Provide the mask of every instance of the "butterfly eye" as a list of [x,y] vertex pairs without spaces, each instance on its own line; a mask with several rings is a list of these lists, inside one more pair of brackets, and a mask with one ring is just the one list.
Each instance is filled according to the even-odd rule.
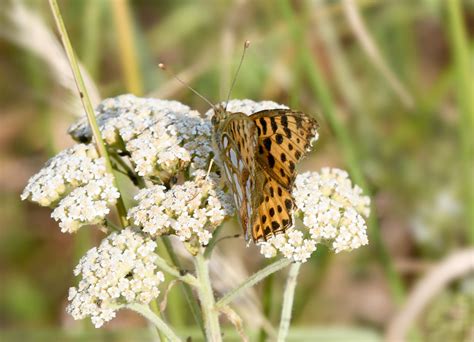
[[217,116],[216,118],[216,114],[214,114],[211,119],[211,123],[214,125],[216,125],[218,121]]

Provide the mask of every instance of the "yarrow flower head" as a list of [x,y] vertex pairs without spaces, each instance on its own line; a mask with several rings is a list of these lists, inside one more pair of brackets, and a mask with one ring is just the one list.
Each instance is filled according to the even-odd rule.
[[99,157],[93,145],[78,144],[61,152],[46,163],[45,167],[30,179],[21,196],[23,200],[28,199],[41,205],[55,207],[52,216],[59,224],[63,232],[74,232],[82,226],[88,224],[95,224],[102,221],[109,211],[109,206],[114,205],[120,193],[113,185],[112,175],[106,172],[105,160]]
[[94,325],[98,328],[115,317],[116,310],[127,304],[147,304],[158,296],[160,292],[159,287],[164,280],[164,274],[156,268],[155,262],[157,257],[155,252],[156,244],[150,237],[145,237],[139,232],[127,228],[118,233],[114,233],[102,241],[99,247],[90,249],[82,258],[73,273],[77,276],[83,276],[77,287],[71,287],[69,292],[67,312],[76,319],[83,319],[90,316]]
[[353,186],[344,170],[325,168],[320,172],[308,172],[301,174],[296,177],[293,193],[297,209],[294,216],[302,218],[303,228],[295,228],[274,237],[265,242],[260,243],[261,253],[268,257],[273,257],[280,253],[287,258],[300,262],[306,261],[316,249],[318,243],[326,243],[337,253],[345,250],[350,251],[368,243],[366,222],[364,218],[368,218],[370,211],[370,198],[362,195],[362,189],[357,186]]
[[[225,106],[227,111],[232,112],[240,112],[245,114],[250,115],[259,111],[273,109],[288,109],[288,107],[284,105],[271,101],[255,101],[247,99],[233,99],[225,103],[221,103],[222,106]],[[209,120],[214,113],[213,109],[206,112],[206,116]]]
[[194,180],[179,185],[175,185],[167,191],[164,186],[158,185],[142,190],[136,195],[135,199],[139,204],[129,210],[129,218],[132,223],[142,228],[144,232],[157,236],[164,234],[174,234],[182,241],[194,243],[201,245],[207,245],[214,229],[220,225],[224,219],[233,214],[233,207],[230,201],[230,197],[218,187],[215,175],[206,176],[205,172],[197,171]]
[[[141,98],[130,95],[124,95],[104,100],[97,108],[97,118],[100,130],[104,140],[110,147],[115,149],[119,152],[128,153],[138,175],[147,178],[157,177],[161,179],[170,178],[178,172],[190,166],[193,170],[198,169],[205,169],[212,149],[210,137],[211,133],[211,125],[209,121],[201,118],[199,113],[176,101]],[[89,141],[93,135],[85,118],[72,126],[68,132],[78,141]]]

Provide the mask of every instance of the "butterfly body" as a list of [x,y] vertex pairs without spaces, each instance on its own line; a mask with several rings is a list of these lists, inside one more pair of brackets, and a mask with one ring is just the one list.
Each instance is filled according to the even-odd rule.
[[239,218],[247,241],[251,236],[254,242],[265,241],[270,237],[291,228],[294,224],[293,215],[294,202],[291,193],[296,174],[295,169],[296,164],[305,154],[309,150],[311,143],[317,136],[317,124],[315,120],[300,112],[284,109],[264,110],[248,116],[243,113],[232,113],[221,107],[216,107],[212,118],[213,130],[213,142],[218,162],[225,177],[227,184],[233,195]]

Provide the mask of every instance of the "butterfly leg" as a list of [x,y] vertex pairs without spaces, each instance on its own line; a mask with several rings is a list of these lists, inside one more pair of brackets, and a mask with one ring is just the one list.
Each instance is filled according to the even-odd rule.
[[210,161],[206,176],[206,180],[208,179],[210,172],[214,163],[214,159],[213,157]]

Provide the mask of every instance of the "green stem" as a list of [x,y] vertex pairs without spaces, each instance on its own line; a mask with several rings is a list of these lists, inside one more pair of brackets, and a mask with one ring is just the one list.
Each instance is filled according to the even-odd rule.
[[[274,273],[265,278],[263,282],[262,290],[262,294],[263,298],[262,299],[263,315],[270,321],[272,321],[272,317],[273,301],[272,302],[275,284],[274,279]],[[260,331],[258,335],[258,340],[261,342],[267,341],[270,338],[267,332],[262,325]]]
[[144,305],[138,304],[130,304],[125,306],[138,313],[150,321],[169,341],[182,341],[171,328],[148,307]]
[[204,253],[204,257],[206,258],[210,258],[211,255],[214,248],[216,244],[219,240],[219,234],[222,229],[223,225],[222,223],[220,226],[215,229],[212,235],[212,237],[205,249]]
[[222,340],[219,322],[219,312],[215,304],[215,299],[211,283],[208,264],[209,260],[204,258],[202,254],[198,253],[194,258],[194,262],[197,276],[200,285],[197,289],[202,311],[207,341],[220,341]]
[[[193,316],[196,322],[199,326],[205,337],[205,331],[204,324],[198,304],[194,296],[191,288],[189,284],[185,283],[180,283],[182,290],[190,308]],[[174,251],[170,241],[167,236],[162,236],[161,239],[173,264],[179,269],[183,269],[182,268],[181,264]]]
[[146,186],[144,179],[135,172],[132,167],[129,166],[117,153],[113,153],[112,156],[115,161],[122,167],[129,178],[133,176],[136,181],[136,185],[141,189],[145,188]]
[[[309,48],[300,49],[302,61],[306,69],[309,82],[321,105],[323,114],[325,118],[328,122],[341,147],[346,162],[352,177],[359,186],[369,193],[369,188],[358,161],[357,145],[352,142],[348,131],[339,119],[336,114],[334,102],[317,63]],[[404,288],[402,280],[395,268],[388,252],[382,240],[378,223],[377,216],[374,205],[371,206],[371,214],[368,221],[370,239],[373,243],[379,261],[382,265],[388,279],[393,296],[396,302],[400,303],[404,296]],[[287,20],[291,30],[295,42],[304,47],[308,42],[302,41],[303,33],[300,25],[296,20],[291,6],[288,0],[279,0],[280,8]]]
[[[150,308],[153,313],[159,318],[161,319],[162,316],[157,302],[157,299],[155,299],[150,302]],[[165,337],[163,332],[155,326],[153,327],[155,328],[159,338],[160,338],[160,341],[163,341]]]
[[199,286],[199,284],[197,280],[193,275],[189,274],[182,275],[179,270],[175,267],[171,265],[164,259],[158,255],[156,255],[156,260],[155,262],[158,267],[162,270],[169,274],[186,283],[193,286]]
[[455,95],[456,95],[459,108],[459,126],[463,173],[463,189],[466,200],[466,206],[465,210],[467,218],[467,227],[471,227],[469,236],[471,244],[474,244],[474,211],[474,187],[473,166],[474,144],[473,132],[474,124],[474,92],[473,79],[474,71],[472,67],[472,60],[470,57],[469,47],[466,29],[467,25],[463,21],[462,2],[457,0],[449,0],[445,2],[447,8],[448,28],[453,55],[456,80]]
[[[56,0],[49,0],[50,7],[52,12],[64,47],[70,64],[83,106],[87,116],[96,144],[99,155],[105,159],[106,171],[113,175],[113,170],[110,158],[100,132],[92,105],[79,68],[75,54],[70,41]],[[126,218],[126,211],[122,196],[120,196],[117,201],[116,207],[123,227],[127,226],[128,222]],[[114,186],[118,189],[117,183],[115,177],[113,177],[114,181]]]
[[245,280],[242,284],[230,291],[215,304],[217,308],[223,307],[231,302],[236,298],[242,294],[245,290],[252,287],[259,282],[271,274],[280,270],[289,265],[291,261],[287,259],[280,259],[257,272]]
[[288,333],[291,320],[293,305],[295,289],[297,284],[297,278],[302,263],[293,263],[290,267],[285,288],[284,292],[283,303],[279,328],[278,337],[277,341],[282,342],[286,340]]

